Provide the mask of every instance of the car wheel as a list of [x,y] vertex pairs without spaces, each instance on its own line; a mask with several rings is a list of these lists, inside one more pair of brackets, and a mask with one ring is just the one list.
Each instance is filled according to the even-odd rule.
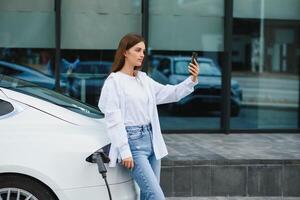
[[38,181],[30,177],[21,175],[11,174],[7,174],[3,175],[0,175],[0,199],[11,200],[21,199],[32,200],[57,200],[57,198],[53,193],[52,191],[48,189],[45,185]]
[[234,106],[236,107],[231,107],[231,116],[236,117],[234,116],[238,116],[240,112],[240,107],[238,106]]

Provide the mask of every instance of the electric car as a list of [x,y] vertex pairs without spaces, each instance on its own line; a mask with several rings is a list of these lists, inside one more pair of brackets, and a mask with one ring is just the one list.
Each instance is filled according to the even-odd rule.
[[[14,78],[0,74],[0,195],[0,199],[13,200],[25,199],[32,200],[108,200],[109,194],[105,182],[98,170],[98,164],[87,162],[86,159],[110,143],[103,118],[103,114],[97,109],[51,90]],[[125,168],[120,165],[114,168],[107,167],[107,180],[113,200],[135,200],[138,196],[134,182]]]

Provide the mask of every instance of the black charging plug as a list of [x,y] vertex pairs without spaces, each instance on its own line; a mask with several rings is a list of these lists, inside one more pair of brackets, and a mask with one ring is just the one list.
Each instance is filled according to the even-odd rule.
[[103,158],[101,157],[104,157],[100,154],[103,152],[95,152],[92,157],[92,158],[97,164],[99,173],[101,174],[103,178],[106,177],[107,170],[104,164]]
[[[106,167],[104,163],[109,163],[110,161],[110,160],[106,153],[103,149],[99,149],[99,150],[95,152],[86,158],[86,161],[92,163],[97,163],[98,168],[98,172],[101,174],[103,179],[104,179],[108,192],[110,200],[112,200],[112,198],[110,190],[109,185],[106,178],[107,177],[106,175],[107,171]],[[104,149],[109,151],[110,145],[110,144],[103,147]]]
[[107,170],[104,164],[105,156],[104,158],[105,154],[104,153],[100,151],[99,153],[99,151],[92,154],[92,161],[97,163],[99,173],[100,173],[105,181],[107,187],[110,200],[112,200],[110,189],[106,178],[107,176],[106,177]]

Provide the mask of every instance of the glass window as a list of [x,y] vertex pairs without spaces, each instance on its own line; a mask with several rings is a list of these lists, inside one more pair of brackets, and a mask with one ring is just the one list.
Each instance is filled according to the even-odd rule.
[[165,70],[169,70],[170,71],[171,70],[170,61],[169,59],[162,59],[158,60],[159,63],[158,70],[163,72]]
[[14,108],[11,103],[8,102],[1,99],[0,100],[0,116],[2,116],[10,113],[13,112]]
[[[199,71],[199,74],[205,76],[221,76],[221,72],[220,71],[213,63],[214,62],[209,62],[203,61],[200,59],[198,59],[199,66],[200,64],[201,66],[201,71]],[[190,62],[190,60],[187,60],[183,61],[175,61],[174,66],[174,73],[176,74],[189,75],[188,69],[187,67]]]
[[10,64],[2,61],[0,61],[0,74],[11,76],[15,76],[20,74],[21,73],[23,72],[21,71],[13,68],[11,67],[10,69]]
[[159,106],[160,121],[163,131],[168,130],[188,130],[211,129],[219,129],[220,120],[221,84],[221,75],[219,66],[222,61],[224,45],[223,43],[224,33],[223,25],[224,19],[224,0],[204,0],[198,1],[184,0],[180,1],[168,0],[164,1],[154,0],[149,2],[149,45],[148,43],[150,65],[148,74],[155,80],[163,84],[177,84],[189,77],[188,66],[191,60],[192,51],[198,52],[198,62],[200,65],[199,84],[195,86],[194,92],[178,102]]
[[116,49],[119,41],[122,36],[130,32],[134,32],[141,33],[141,0],[109,0],[111,1],[103,0],[91,0],[87,1],[77,0],[64,0],[62,3],[62,49],[91,49],[95,50],[110,49]]
[[[239,129],[254,129],[258,128],[267,129],[290,129],[299,128],[298,122],[299,116],[299,78],[300,56],[300,0],[287,0],[283,3],[279,0],[252,0],[242,1],[234,0],[233,40],[232,65],[232,76],[235,81],[232,81],[232,95],[237,96],[240,90],[242,108],[240,115],[231,119],[231,127]],[[240,88],[235,84],[239,82]]]
[[92,74],[102,74],[106,75],[106,74],[110,73],[111,69],[111,67],[112,63],[107,61],[84,61],[80,62],[76,68],[75,67],[74,73]]
[[41,86],[53,89],[55,81],[53,77],[46,76],[45,74],[51,75],[49,72],[52,67],[54,52],[53,50],[55,42],[55,23],[54,0],[30,0],[26,1],[18,0],[13,0],[9,1],[0,1],[0,51],[1,73],[32,82]]
[[74,0],[62,1],[62,36],[61,40],[62,44],[61,59],[60,64],[61,80],[66,83],[66,90],[65,94],[67,95],[94,106],[97,106],[100,95],[101,89],[106,78],[111,70],[112,63],[114,58],[115,50],[121,37],[130,32],[141,33],[141,0],[112,0],[108,1],[104,0],[92,0],[88,1]]

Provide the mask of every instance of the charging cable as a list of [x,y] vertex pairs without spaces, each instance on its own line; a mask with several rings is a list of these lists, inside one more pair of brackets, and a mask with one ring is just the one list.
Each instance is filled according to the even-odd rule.
[[107,157],[103,151],[97,151],[87,158],[86,161],[93,163],[97,163],[99,173],[101,174],[103,179],[104,179],[108,192],[109,196],[109,199],[112,200],[110,189],[106,178],[107,177],[106,172],[107,174],[107,170],[104,164],[106,157]]

